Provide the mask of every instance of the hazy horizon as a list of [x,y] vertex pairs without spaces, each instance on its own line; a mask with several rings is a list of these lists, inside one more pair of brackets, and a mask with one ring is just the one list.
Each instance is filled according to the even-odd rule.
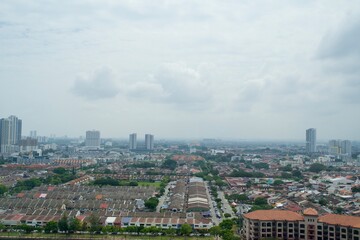
[[305,141],[305,129],[317,128],[317,139],[360,139],[360,1],[354,1],[240,1],[134,1],[97,0],[55,1],[33,0],[23,1],[5,0],[0,2],[0,100],[1,104],[0,119],[15,115],[23,120],[23,135],[28,135],[30,130],[36,130],[39,136],[57,135],[84,136],[87,130],[98,129],[104,138],[118,136],[126,138],[133,132],[154,134],[156,138],[180,138],[263,139]]

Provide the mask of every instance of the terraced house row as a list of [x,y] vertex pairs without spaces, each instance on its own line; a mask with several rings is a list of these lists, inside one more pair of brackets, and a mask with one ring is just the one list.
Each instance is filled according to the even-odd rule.
[[[188,223],[192,228],[197,230],[202,229],[210,229],[213,225],[210,219],[199,218],[192,214],[184,216],[178,215],[167,216],[165,215],[154,216],[150,217],[145,214],[140,214],[140,216],[100,216],[99,218],[101,225],[106,226],[110,226],[127,227],[131,226],[144,227],[156,227],[166,229],[172,228],[173,229],[181,229],[182,224]],[[45,226],[48,222],[53,221],[59,221],[62,215],[36,215],[14,214],[0,214],[0,223],[4,225],[9,227],[24,224],[31,226]],[[75,215],[74,217],[78,218],[82,222],[88,222],[89,215]]]
[[244,215],[243,235],[246,240],[256,240],[272,238],[280,239],[309,240],[360,240],[360,217],[332,214],[327,214],[320,216],[316,210],[311,208],[309,208],[304,210],[302,214],[286,210],[258,210]]

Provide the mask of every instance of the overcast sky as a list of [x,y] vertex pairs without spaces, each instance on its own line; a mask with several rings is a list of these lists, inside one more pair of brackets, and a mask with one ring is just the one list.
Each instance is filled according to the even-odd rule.
[[284,1],[236,0],[232,1],[208,0],[129,1],[123,0],[71,0],[67,1],[31,0],[1,0],[0,5],[0,117],[15,115],[23,120],[23,135],[28,135],[30,130],[37,130],[38,135],[76,136],[85,135],[85,130],[98,129],[103,137],[127,137],[129,133],[136,132],[140,135],[152,132],[156,138],[289,139],[304,139],[306,128],[317,128],[318,139],[360,139],[360,1],[315,0]]

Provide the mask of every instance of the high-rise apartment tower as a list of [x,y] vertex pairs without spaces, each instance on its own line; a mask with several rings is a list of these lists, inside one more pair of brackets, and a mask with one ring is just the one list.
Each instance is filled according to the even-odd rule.
[[311,128],[306,130],[306,150],[308,153],[312,153],[316,152],[316,130],[315,128]]
[[154,135],[149,134],[145,134],[145,146],[147,150],[153,150],[154,148]]
[[137,134],[135,133],[131,134],[129,136],[129,149],[131,150],[135,150],[137,147]]
[[3,153],[10,153],[15,151],[18,150],[18,145],[21,139],[22,127],[22,120],[17,118],[16,116],[11,116],[9,117],[0,119],[0,152]]
[[100,131],[94,130],[90,131],[86,131],[86,136],[85,145],[86,147],[95,148],[100,148]]

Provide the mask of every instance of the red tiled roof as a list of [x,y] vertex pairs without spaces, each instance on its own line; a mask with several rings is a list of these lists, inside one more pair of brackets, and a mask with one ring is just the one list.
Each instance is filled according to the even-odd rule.
[[318,222],[326,223],[332,225],[336,225],[347,226],[356,228],[360,228],[360,217],[351,216],[334,214],[328,214],[318,218]]
[[314,209],[312,208],[308,208],[304,210],[303,213],[304,215],[313,216],[318,216],[318,212]]
[[258,211],[251,212],[244,215],[244,217],[250,219],[254,220],[271,221],[299,221],[304,220],[304,217],[298,213],[286,210],[256,210]]
[[19,198],[23,198],[25,195],[25,193],[18,193],[17,196]]
[[102,203],[101,205],[100,203],[100,208],[103,209],[104,209],[108,208],[108,204],[104,203]]

